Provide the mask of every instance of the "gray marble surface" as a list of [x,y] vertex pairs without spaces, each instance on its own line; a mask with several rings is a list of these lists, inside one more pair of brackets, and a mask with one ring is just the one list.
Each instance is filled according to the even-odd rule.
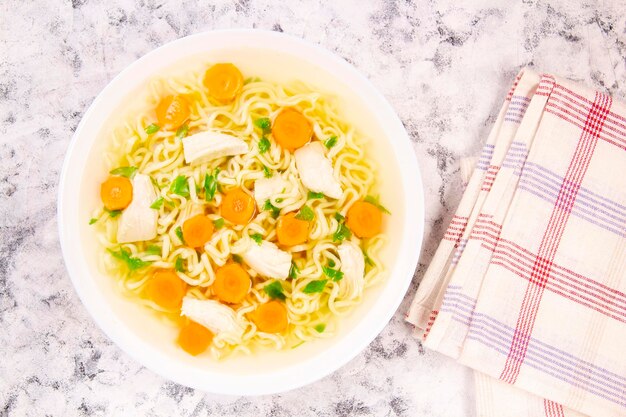
[[[458,158],[476,153],[488,132],[513,77],[524,64],[578,80],[624,99],[626,92],[626,3],[615,1],[539,1],[505,2],[501,0],[451,1],[343,1],[339,2],[257,1],[74,0],[52,1],[4,0],[0,2],[0,416],[110,416],[235,416],[288,415],[474,416],[472,373],[438,354],[424,351],[402,320],[407,305],[461,196]],[[74,130],[88,105],[112,77],[137,58],[160,45],[186,35],[212,29],[239,27],[269,29],[297,35],[336,52],[367,75],[392,103],[409,131],[423,174],[427,199],[425,248],[411,288],[394,319],[368,349],[336,373],[310,386],[280,395],[255,398],[238,398],[206,394],[171,383],[143,368],[112,344],[90,319],[71,286],[61,259],[55,216],[57,183],[64,154]]]

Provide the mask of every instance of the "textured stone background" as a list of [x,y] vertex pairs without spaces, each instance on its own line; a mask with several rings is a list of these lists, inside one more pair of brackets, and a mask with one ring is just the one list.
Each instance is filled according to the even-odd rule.
[[[0,416],[148,415],[153,416],[286,416],[291,415],[474,416],[472,373],[441,356],[422,350],[401,318],[461,194],[458,158],[475,153],[486,136],[514,74],[524,65],[559,74],[605,90],[624,100],[626,77],[626,5],[622,2],[526,1],[476,0],[463,5],[458,1],[379,1],[303,2],[121,0],[98,2],[94,0],[49,1],[1,0],[0,5]],[[277,396],[242,398],[209,395],[168,382],[137,364],[111,343],[91,321],[75,294],[63,266],[56,231],[55,205],[57,182],[65,150],[83,112],[112,77],[137,58],[168,41],[205,30],[239,27],[269,29],[296,35],[335,51],[367,75],[395,107],[410,133],[423,175],[427,195],[425,249],[412,287],[394,319],[368,349],[336,373],[308,387]]]

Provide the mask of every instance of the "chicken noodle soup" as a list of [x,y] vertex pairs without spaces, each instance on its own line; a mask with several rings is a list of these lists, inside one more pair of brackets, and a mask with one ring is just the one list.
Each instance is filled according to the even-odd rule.
[[263,346],[276,349],[293,348],[313,339],[332,336],[340,322],[339,317],[361,301],[364,290],[381,279],[384,271],[377,254],[383,243],[384,217],[389,214],[374,194],[376,172],[355,129],[342,120],[332,100],[301,83],[279,85],[253,78],[245,80],[238,68],[231,63],[218,63],[180,77],[161,79],[150,83],[148,107],[113,134],[111,151],[107,156],[112,171],[100,186],[102,205],[90,222],[97,230],[104,249],[103,268],[118,281],[121,289],[177,327],[179,334],[175,342],[192,356],[208,352],[219,358],[237,351],[248,353]]

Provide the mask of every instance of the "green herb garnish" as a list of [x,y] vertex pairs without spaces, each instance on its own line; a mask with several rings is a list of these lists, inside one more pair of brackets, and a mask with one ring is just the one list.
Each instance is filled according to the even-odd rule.
[[259,128],[264,132],[262,133],[269,133],[271,130],[271,122],[269,118],[260,118],[254,121],[254,125]]
[[325,287],[328,280],[324,279],[322,280],[315,280],[308,283],[303,290],[304,294],[309,294],[321,292],[323,291]]
[[254,82],[259,82],[262,80],[258,77],[248,77],[244,82],[244,84],[248,84]]
[[364,257],[365,263],[369,265],[370,266],[375,266],[374,262],[372,260],[368,255],[366,251],[363,248],[362,250]]
[[237,254],[233,254],[232,257],[233,261],[240,264],[243,263],[243,260],[241,256]]
[[145,132],[149,135],[155,133],[160,130],[160,126],[156,124],[153,123],[151,124],[145,128]]
[[180,175],[175,178],[170,187],[170,192],[174,194],[179,195],[183,197],[189,197],[190,193],[189,192],[189,186],[187,181],[187,177]]
[[177,257],[175,261],[175,270],[178,272],[184,272],[183,260],[181,257]]
[[264,292],[271,298],[274,299],[279,299],[284,301],[286,298],[282,285],[280,281],[275,281],[269,284],[268,284],[263,287]]
[[324,141],[324,143],[325,147],[329,149],[336,145],[337,141],[337,137],[336,136],[332,136],[330,137]]
[[108,213],[111,218],[114,218],[118,216],[122,213],[122,210],[109,210],[105,208],[104,210]]
[[179,225],[175,230],[175,233],[176,235],[183,244],[185,244],[184,238],[183,235],[182,229]]
[[275,220],[280,214],[281,209],[273,205],[269,199],[267,199],[264,204],[262,209],[264,210],[262,211],[270,211],[272,212],[272,216]]
[[289,278],[293,279],[297,278],[297,276],[300,272],[300,271],[297,265],[292,260],[291,265],[289,272]]
[[369,195],[364,198],[364,201],[374,205],[375,206],[385,213],[391,215],[390,211],[385,208],[381,203],[380,205],[379,196],[374,197]]
[[311,208],[306,205],[304,205],[300,210],[298,214],[294,217],[297,219],[306,221],[310,221],[314,220],[315,216],[314,212]]
[[337,211],[334,215],[334,217],[339,223],[343,223],[345,221],[345,217],[338,212]]
[[213,222],[215,229],[220,229],[224,226],[225,222],[226,221],[222,218],[218,218],[213,221]]
[[325,331],[326,325],[327,324],[321,323],[314,326],[314,329],[319,333],[323,333]]
[[214,198],[218,185],[217,179],[220,171],[219,167],[215,169],[211,175],[207,174],[205,176],[204,182],[205,200],[210,201]]
[[264,136],[261,139],[258,144],[259,149],[259,153],[262,154],[266,152],[270,149],[271,145],[271,144],[268,138]]
[[342,223],[340,223],[336,231],[333,235],[333,241],[340,241],[351,238],[351,231]]
[[110,174],[115,175],[117,175],[132,179],[135,175],[138,169],[137,167],[133,166],[124,166],[126,167],[121,167],[114,169],[110,171]]
[[186,123],[185,123],[177,129],[176,133],[176,137],[177,139],[181,139],[187,136],[188,135],[189,127]]
[[162,206],[164,202],[164,198],[162,197],[158,197],[150,206],[150,208],[157,210],[159,210]]
[[91,218],[89,221],[89,225],[91,225],[97,222],[99,220],[96,218]]
[[156,245],[149,245],[145,250],[145,252],[151,255],[160,255],[162,251],[160,247]]
[[311,191],[309,191],[307,195],[307,199],[309,200],[314,199],[320,199],[324,198],[324,194]]
[[265,178],[271,178],[273,174],[267,166],[263,165],[263,169]]
[[334,268],[336,265],[335,261],[333,259],[329,259],[328,264],[329,267]]
[[148,266],[151,262],[141,260],[141,259],[136,257],[132,257],[130,251],[124,248],[121,248],[117,251],[109,250],[113,257],[124,262],[128,268],[131,272]]
[[331,279],[336,282],[336,281],[340,281],[343,277],[343,272],[333,269],[330,267],[322,267],[324,274]]
[[261,244],[263,240],[263,235],[259,233],[255,233],[249,236],[253,239],[258,245],[262,245]]

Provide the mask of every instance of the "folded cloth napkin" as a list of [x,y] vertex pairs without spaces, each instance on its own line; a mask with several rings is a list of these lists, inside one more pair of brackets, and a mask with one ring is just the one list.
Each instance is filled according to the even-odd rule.
[[[407,317],[428,347],[451,356],[480,372],[477,378],[479,415],[502,415],[534,416],[541,407],[546,415],[575,415],[579,413],[602,416],[626,416],[626,107],[607,96],[551,75],[540,76],[526,69],[518,75],[471,175],[462,201],[426,274]],[[510,414],[512,404],[527,404],[524,412]],[[511,397],[511,392],[519,394],[517,401],[502,397]],[[511,389],[492,378],[517,387]]]

